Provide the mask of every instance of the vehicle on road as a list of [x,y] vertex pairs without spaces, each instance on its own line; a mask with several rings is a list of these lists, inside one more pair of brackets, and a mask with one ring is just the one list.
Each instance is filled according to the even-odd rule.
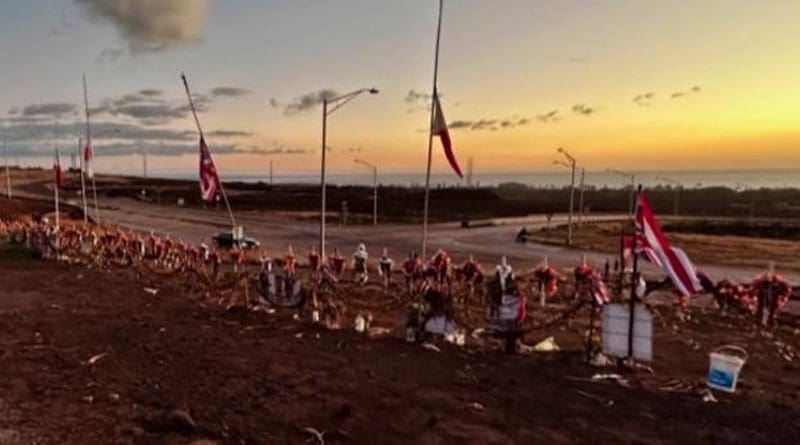
[[221,249],[231,249],[236,243],[243,249],[255,249],[260,247],[260,242],[254,238],[245,236],[235,240],[231,232],[220,232],[212,237],[212,240],[215,247]]

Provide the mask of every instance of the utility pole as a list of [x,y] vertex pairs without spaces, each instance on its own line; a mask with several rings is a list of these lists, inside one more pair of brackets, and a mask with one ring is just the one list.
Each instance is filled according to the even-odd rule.
[[582,225],[584,212],[584,196],[585,174],[585,168],[581,168],[581,172],[579,190],[579,203],[578,224],[579,228]]
[[568,162],[560,161],[554,161],[555,164],[564,165],[571,169],[571,178],[569,198],[569,205],[568,224],[567,222],[568,229],[566,241],[566,245],[570,247],[572,246],[573,236],[572,222],[574,209],[575,179],[576,162],[575,158],[568,153],[563,147],[560,147],[556,150],[567,158]]

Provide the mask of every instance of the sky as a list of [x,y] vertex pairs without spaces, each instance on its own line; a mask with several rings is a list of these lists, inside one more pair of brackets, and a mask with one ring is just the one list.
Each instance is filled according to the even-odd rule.
[[[425,170],[438,1],[315,0],[44,0],[32,2],[0,0],[0,136],[14,156],[74,150],[84,133],[82,75],[86,73],[93,138],[99,170],[124,170],[140,165],[136,153],[150,152],[150,170],[195,171],[198,137],[179,75],[186,72],[217,167],[223,172],[257,173],[266,171],[271,160],[280,172],[311,173],[319,169],[321,139],[321,96],[346,93],[363,87],[378,87],[379,95],[362,95],[331,115],[328,120],[329,170],[346,174],[365,170],[354,159],[377,163],[383,172],[421,172]],[[444,0],[438,86],[455,150],[463,167],[473,157],[476,171],[519,172],[559,169],[557,147],[565,147],[586,170],[785,169],[800,166],[800,56],[800,2],[713,0],[633,1]],[[449,167],[435,139],[433,172],[447,172]]]

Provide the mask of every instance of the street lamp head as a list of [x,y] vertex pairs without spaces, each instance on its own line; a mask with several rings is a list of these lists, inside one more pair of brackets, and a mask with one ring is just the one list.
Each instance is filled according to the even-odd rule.
[[558,147],[557,151],[563,153],[565,151],[563,147]]
[[379,92],[380,91],[376,88],[373,87],[368,90],[368,92],[371,94],[378,94]]

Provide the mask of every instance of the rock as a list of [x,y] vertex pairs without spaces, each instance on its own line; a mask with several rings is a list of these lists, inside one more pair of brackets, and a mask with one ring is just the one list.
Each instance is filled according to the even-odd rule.
[[218,442],[208,439],[200,439],[192,441],[188,444],[190,445],[218,445]]
[[0,445],[15,445],[23,443],[20,438],[19,434],[16,430],[10,429],[0,429]]
[[169,412],[168,412],[165,418],[166,424],[169,426],[171,430],[183,432],[191,432],[195,431],[197,426],[194,420],[188,412],[179,409],[175,409]]

